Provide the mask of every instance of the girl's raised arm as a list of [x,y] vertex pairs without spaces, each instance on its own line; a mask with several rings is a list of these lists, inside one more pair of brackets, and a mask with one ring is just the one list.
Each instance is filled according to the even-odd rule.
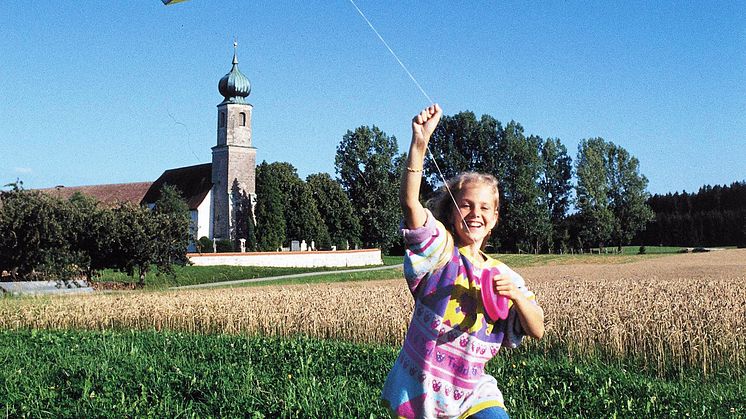
[[412,140],[408,154],[407,167],[402,175],[400,194],[400,202],[406,227],[412,229],[423,226],[426,220],[426,214],[419,200],[419,192],[421,183],[423,164],[429,141],[442,115],[442,110],[438,104],[433,104],[423,110],[412,119]]

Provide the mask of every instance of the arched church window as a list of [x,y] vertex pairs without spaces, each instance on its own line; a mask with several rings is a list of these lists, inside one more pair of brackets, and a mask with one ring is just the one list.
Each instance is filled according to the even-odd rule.
[[220,112],[219,121],[219,127],[222,128],[226,126],[226,115],[224,112]]
[[246,126],[246,114],[242,112],[239,115],[240,126]]

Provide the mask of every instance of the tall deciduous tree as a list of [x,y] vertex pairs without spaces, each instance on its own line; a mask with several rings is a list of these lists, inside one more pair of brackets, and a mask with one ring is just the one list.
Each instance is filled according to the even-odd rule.
[[79,254],[72,251],[66,228],[71,225],[71,215],[66,202],[38,192],[23,190],[19,185],[12,190],[0,193],[0,270],[6,270],[19,279],[33,279],[32,275],[50,274],[64,277],[69,275],[68,267],[74,264],[85,263],[78,258]]
[[612,241],[618,245],[619,251],[623,245],[629,243],[636,233],[644,229],[647,222],[653,219],[654,214],[646,202],[650,195],[646,190],[648,182],[647,178],[639,172],[639,160],[631,155],[623,148],[612,143],[607,143],[607,151],[606,168],[609,187],[609,200],[610,208],[614,215],[615,221],[612,231]]
[[159,273],[173,273],[172,264],[184,265],[188,260],[186,252],[192,236],[190,229],[190,215],[188,205],[177,188],[171,185],[164,184],[160,192],[160,196],[155,203],[153,214],[160,233],[156,238],[154,257],[152,261],[158,268]]
[[570,203],[572,187],[572,160],[568,154],[566,148],[559,139],[546,138],[541,145],[541,157],[543,164],[543,169],[540,175],[539,182],[543,195],[544,204],[548,211],[552,228],[551,251],[565,251],[569,243],[569,228],[566,219]]
[[526,137],[520,124],[512,120],[505,128],[503,137],[498,145],[498,177],[502,187],[501,220],[498,224],[498,230],[501,246],[516,250],[530,252],[539,252],[546,248],[551,240],[552,226],[543,193],[539,185],[539,179],[544,170],[544,164],[539,153],[542,143],[541,138],[534,136]]
[[[478,120],[472,111],[464,111],[451,116],[444,115],[433,134],[429,146],[437,163],[445,178],[448,179],[462,172],[471,171],[496,174],[498,165],[498,144],[503,134],[503,128],[499,121],[488,115],[484,115]],[[443,184],[433,159],[427,158],[425,162],[425,171],[428,182],[433,185]]]
[[112,221],[111,210],[99,206],[98,201],[91,197],[80,193],[74,193],[69,200],[73,221],[69,228],[68,234],[75,247],[88,257],[88,265],[80,265],[89,281],[101,270],[111,267],[110,262],[112,255],[116,251],[111,230]]
[[582,141],[579,147],[576,170],[577,176],[577,204],[582,225],[580,232],[586,245],[604,245],[611,240],[620,247],[630,241],[635,234],[644,228],[646,223],[653,218],[653,214],[646,202],[650,195],[646,192],[647,180],[639,171],[639,162],[623,148],[600,138],[593,138]]
[[326,173],[319,173],[307,176],[306,181],[311,190],[319,212],[329,232],[331,243],[339,249],[345,249],[349,246],[353,247],[360,244],[361,227],[360,222],[354,210],[351,202],[339,183]]
[[577,185],[576,190],[576,206],[579,212],[578,222],[580,226],[578,233],[583,247],[605,245],[610,240],[614,225],[614,215],[609,205],[609,186],[607,181],[605,157],[607,153],[607,143],[601,138],[584,139],[579,145],[576,166]]
[[[257,173],[261,172],[261,177],[257,174],[257,186],[258,202],[264,205],[257,205],[257,227],[260,247],[264,246],[262,250],[273,250],[267,245],[272,244],[278,247],[287,240],[305,240],[309,245],[312,240],[318,243],[320,247],[330,247],[330,241],[329,234],[314,201],[311,191],[304,181],[300,179],[294,166],[286,162],[276,162],[269,164],[264,162],[257,169]],[[279,244],[269,243],[260,235],[270,232],[272,227],[264,225],[269,215],[270,221],[280,216],[283,220],[283,225],[282,239]],[[276,211],[274,215],[268,213],[267,204],[271,204]],[[266,186],[270,196],[264,197]],[[261,180],[262,186],[258,186]]]
[[289,189],[290,197],[286,209],[287,237],[299,240],[305,240],[309,247],[313,241],[320,248],[330,248],[331,242],[327,228],[318,210],[310,188],[306,183],[299,179],[298,182],[291,184]]
[[286,226],[284,212],[284,196],[280,179],[274,175],[271,165],[264,161],[256,167],[256,180],[257,202],[255,209],[257,222],[256,230],[257,240],[259,250],[266,251],[274,251],[281,247],[286,239]]
[[398,199],[398,193],[403,160],[399,154],[396,139],[389,136],[376,127],[361,126],[354,131],[347,131],[337,149],[335,160],[335,167],[342,186],[350,198],[362,225],[361,239],[365,247],[379,247],[387,253],[394,245],[400,242],[397,232],[400,215]]

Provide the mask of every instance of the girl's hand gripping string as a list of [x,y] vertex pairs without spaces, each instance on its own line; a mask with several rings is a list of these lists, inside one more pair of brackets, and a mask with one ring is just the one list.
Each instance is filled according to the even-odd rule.
[[442,114],[442,110],[438,104],[433,104],[423,110],[413,118],[412,125],[413,136],[412,141],[412,145],[417,147],[423,152],[422,156],[424,160],[424,152],[427,148],[430,139],[433,133],[436,128]]
[[425,155],[429,141],[442,115],[442,110],[439,105],[433,104],[423,110],[412,119],[412,140],[407,158],[407,169],[403,172],[399,196],[405,223],[408,228],[417,228],[423,226],[426,220],[426,214],[419,200],[419,192]]

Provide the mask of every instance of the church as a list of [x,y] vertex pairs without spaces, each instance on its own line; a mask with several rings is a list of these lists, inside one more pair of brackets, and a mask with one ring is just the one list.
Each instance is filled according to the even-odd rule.
[[[182,194],[190,210],[192,234],[194,241],[203,236],[213,239],[235,239],[235,202],[238,197],[251,200],[252,206],[256,199],[255,187],[256,149],[252,144],[252,133],[251,122],[253,106],[246,101],[251,91],[250,81],[239,69],[235,42],[232,69],[219,80],[218,89],[224,100],[217,105],[217,141],[212,150],[212,162],[199,165],[169,169],[153,182],[148,182],[70,187],[59,186],[41,191],[65,199],[78,192],[88,195],[109,206],[128,202],[152,207],[160,196],[161,187],[166,184],[176,187]],[[195,251],[195,244],[190,242],[189,251]]]

